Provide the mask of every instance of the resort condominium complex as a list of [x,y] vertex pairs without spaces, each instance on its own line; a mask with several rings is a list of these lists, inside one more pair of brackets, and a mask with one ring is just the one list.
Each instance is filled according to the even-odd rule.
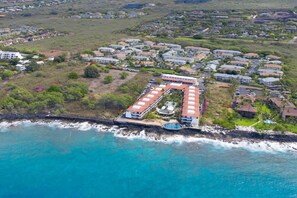
[[125,118],[136,119],[141,119],[149,112],[156,107],[158,103],[162,100],[163,97],[173,91],[178,90],[183,91],[183,99],[182,108],[180,116],[181,123],[197,126],[198,125],[200,112],[199,107],[199,93],[198,82],[196,78],[181,76],[163,74],[162,76],[163,84],[156,86],[149,91],[145,94],[136,102],[133,105],[129,107],[125,113]]

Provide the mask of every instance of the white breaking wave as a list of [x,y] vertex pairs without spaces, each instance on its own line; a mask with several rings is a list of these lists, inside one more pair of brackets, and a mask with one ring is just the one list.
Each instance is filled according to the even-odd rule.
[[[228,142],[221,140],[191,136],[175,135],[159,135],[152,133],[147,133],[143,130],[144,131],[128,131],[124,128],[116,126],[109,127],[104,125],[98,124],[92,124],[88,122],[64,122],[56,120],[47,122],[45,121],[39,121],[35,122],[28,120],[24,120],[26,121],[0,122],[0,132],[5,132],[9,131],[9,128],[18,127],[41,126],[57,128],[66,129],[75,129],[81,131],[85,131],[96,130],[97,132],[106,133],[108,132],[114,134],[115,137],[119,138],[123,138],[133,140],[135,139],[153,142],[157,142],[169,144],[197,143],[200,144],[210,144],[218,148],[229,149],[233,149],[235,148],[248,150],[254,152],[267,152],[271,153],[286,152],[297,152],[297,143],[283,143],[268,141],[261,141],[257,142],[245,140],[239,140]],[[220,131],[216,130],[211,131],[211,127],[208,127],[204,130],[211,133],[220,133]]]
[[138,139],[150,141],[155,142],[160,142],[170,144],[196,143],[201,144],[210,144],[218,148],[229,149],[233,149],[235,148],[248,150],[252,152],[267,152],[271,153],[288,152],[297,152],[297,143],[283,143],[267,141],[253,142],[246,140],[239,140],[231,142],[227,142],[220,140],[216,140],[207,138],[195,137],[189,137],[181,135],[165,135],[157,137],[153,135],[146,135],[144,131],[143,131],[138,134],[132,134],[124,135],[120,133],[115,134],[116,137],[131,139]]

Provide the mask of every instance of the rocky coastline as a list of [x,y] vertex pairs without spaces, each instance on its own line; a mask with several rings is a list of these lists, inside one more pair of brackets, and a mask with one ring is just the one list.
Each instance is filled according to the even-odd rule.
[[161,138],[161,136],[167,136],[180,135],[188,137],[206,138],[216,140],[220,140],[226,142],[237,142],[242,140],[246,140],[252,142],[270,141],[282,143],[297,143],[297,135],[293,133],[269,132],[258,132],[251,130],[235,129],[237,130],[227,130],[223,128],[216,126],[206,126],[199,129],[195,129],[185,128],[181,130],[177,131],[169,131],[162,128],[163,127],[131,123],[125,123],[117,122],[116,120],[97,117],[86,117],[70,115],[59,115],[37,114],[0,114],[0,121],[7,121],[9,122],[21,120],[25,120],[38,121],[42,120],[47,121],[58,120],[68,122],[88,122],[96,124],[101,124],[110,127],[115,126],[125,129],[121,132],[123,136],[134,135],[138,135],[143,131],[145,131],[146,135],[152,137],[156,139]]

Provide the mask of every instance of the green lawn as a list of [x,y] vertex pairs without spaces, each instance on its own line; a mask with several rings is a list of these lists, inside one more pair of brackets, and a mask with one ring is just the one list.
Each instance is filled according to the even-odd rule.
[[256,119],[240,118],[239,118],[235,120],[235,124],[239,126],[250,126],[258,122],[258,120]]

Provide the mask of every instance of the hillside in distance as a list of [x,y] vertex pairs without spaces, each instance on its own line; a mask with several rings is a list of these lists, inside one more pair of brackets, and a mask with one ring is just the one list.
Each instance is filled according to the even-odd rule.
[[[70,51],[79,51],[95,47],[99,44],[107,43],[128,36],[124,34],[117,34],[128,28],[132,28],[140,24],[157,19],[174,11],[191,10],[208,10],[253,9],[292,9],[297,6],[297,0],[206,0],[164,0],[160,1],[154,0],[139,0],[137,3],[131,0],[125,0],[121,1],[117,0],[73,0],[66,3],[49,7],[37,7],[34,9],[30,9],[19,12],[5,13],[6,17],[0,19],[0,28],[17,27],[25,25],[56,30],[58,32],[65,32],[69,36],[51,38],[14,46],[20,49],[35,49],[39,51],[55,50]],[[90,12],[94,13],[101,12],[101,13],[122,11],[125,10],[131,12],[145,12],[146,16],[130,19],[106,19],[98,20],[94,19],[80,20],[71,16]],[[9,5],[9,3],[3,3],[7,0],[0,0],[0,8]],[[155,5],[150,7],[142,7],[149,4]],[[30,4],[29,0],[26,4]],[[15,2],[22,2],[20,0]]]

